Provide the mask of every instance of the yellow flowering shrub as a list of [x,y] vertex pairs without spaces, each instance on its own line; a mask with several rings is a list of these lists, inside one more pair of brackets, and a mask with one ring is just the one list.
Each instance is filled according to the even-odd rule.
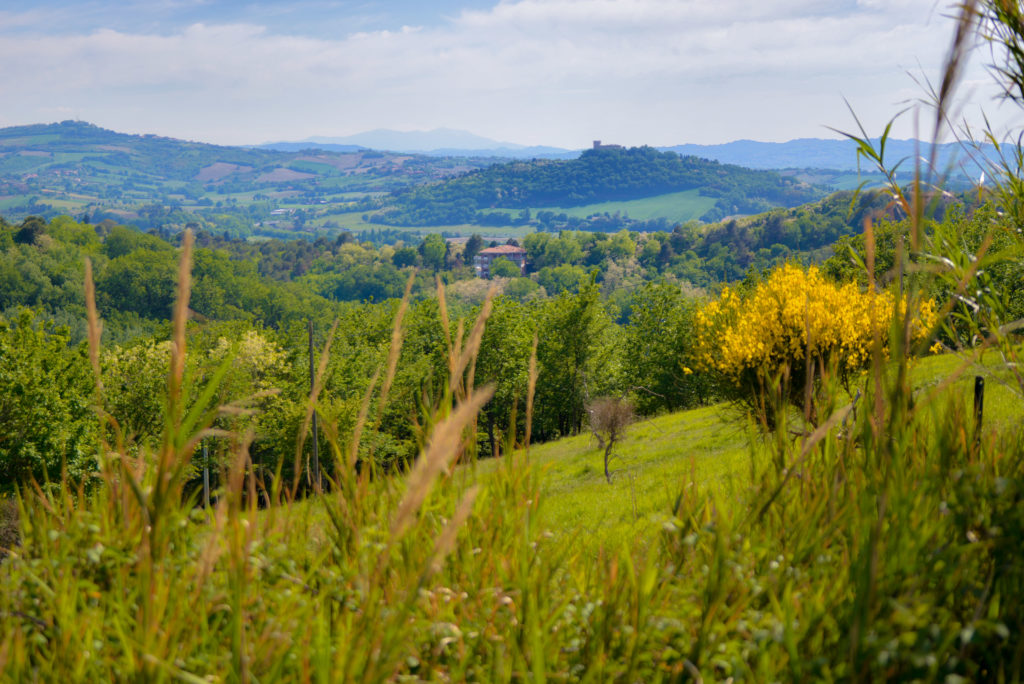
[[[896,306],[891,292],[863,292],[855,283],[837,284],[826,279],[816,267],[804,268],[790,263],[776,269],[750,292],[743,294],[727,287],[718,299],[708,304],[695,316],[698,356],[705,368],[719,372],[741,392],[755,391],[785,374],[793,385],[783,395],[799,404],[804,393],[803,376],[808,354],[816,368],[827,368],[841,374],[843,381],[852,372],[865,366],[870,358],[876,330],[883,345],[888,346],[889,329]],[[918,340],[931,330],[937,315],[934,302],[929,300],[922,303],[912,323],[912,333]]]

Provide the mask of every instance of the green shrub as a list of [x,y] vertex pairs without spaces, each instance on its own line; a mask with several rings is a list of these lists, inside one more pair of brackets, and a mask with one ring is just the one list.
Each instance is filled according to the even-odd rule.
[[69,347],[67,330],[55,327],[50,321],[38,318],[31,310],[23,309],[11,320],[0,315],[0,489],[10,489],[16,485],[30,482],[59,481],[64,470],[73,481],[78,481],[95,470],[98,441],[98,424],[92,404],[93,380],[84,346]]

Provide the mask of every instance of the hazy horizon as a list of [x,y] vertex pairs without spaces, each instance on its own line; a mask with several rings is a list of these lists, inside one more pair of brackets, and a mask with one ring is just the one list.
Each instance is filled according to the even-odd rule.
[[[829,127],[856,131],[846,100],[873,136],[898,112],[925,95],[910,74],[935,82],[953,29],[948,7],[932,0],[845,0],[825,8],[809,0],[769,0],[753,5],[736,0],[710,4],[693,0],[467,0],[368,2],[357,0],[303,0],[286,4],[227,0],[96,1],[38,0],[30,9],[0,8],[0,90],[9,94],[0,118],[1,127],[76,119],[121,132],[145,133],[218,144],[239,145],[348,136],[374,130],[421,131],[448,128],[515,145],[582,149],[596,139],[627,145],[719,144],[739,140],[782,142],[803,138],[839,138]],[[1002,122],[985,66],[989,53],[977,51],[965,75],[965,92],[973,92],[962,113],[976,124],[983,106],[998,127]],[[894,138],[929,137],[932,114],[904,115],[893,131]]]

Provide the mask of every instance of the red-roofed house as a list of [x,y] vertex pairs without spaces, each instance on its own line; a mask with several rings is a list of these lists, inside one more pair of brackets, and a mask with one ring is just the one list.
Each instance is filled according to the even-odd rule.
[[512,245],[501,245],[481,250],[474,258],[474,264],[476,271],[478,277],[490,279],[490,265],[497,258],[502,257],[507,259],[518,266],[522,274],[525,270],[526,254],[526,250],[520,247]]

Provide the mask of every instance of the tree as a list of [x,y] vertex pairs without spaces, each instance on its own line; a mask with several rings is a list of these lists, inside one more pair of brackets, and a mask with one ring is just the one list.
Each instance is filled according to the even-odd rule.
[[636,406],[642,414],[648,414],[663,410],[671,411],[689,408],[708,401],[713,390],[709,374],[692,371],[698,367],[694,346],[694,316],[698,307],[697,302],[686,298],[678,286],[663,281],[656,284],[647,284],[635,292],[630,303],[629,323],[626,327],[623,362],[625,375],[635,395]]
[[422,257],[424,265],[436,272],[444,268],[446,258],[448,251],[448,246],[446,241],[439,235],[435,233],[431,233],[426,236],[420,246],[419,251]]
[[510,260],[504,257],[499,257],[492,262],[490,266],[490,273],[491,277],[501,277],[512,278],[521,276],[520,268]]
[[[535,307],[527,306],[507,297],[498,297],[493,302],[492,310],[484,329],[475,369],[475,384],[480,386],[494,383],[494,396],[482,410],[483,421],[487,431],[490,453],[496,454],[499,441],[496,436],[496,427],[508,425],[513,415],[517,416],[517,423],[524,419],[529,360],[535,323]],[[519,426],[511,426],[515,431]]]
[[617,328],[601,305],[598,287],[592,278],[575,294],[564,292],[557,298],[546,303],[540,314],[538,358],[539,372],[537,391],[534,434],[541,440],[580,432],[586,413],[585,406],[589,398],[614,393],[620,389]]
[[162,239],[125,226],[114,225],[103,240],[103,251],[112,260],[140,249],[155,251],[170,251],[173,247]]
[[583,250],[577,235],[573,233],[562,233],[561,235],[548,241],[544,249],[543,264],[539,263],[536,266],[547,265],[555,266],[580,263],[583,258]]
[[[898,303],[892,292],[861,291],[856,282],[839,285],[829,282],[817,269],[788,264],[773,271],[764,281],[750,285],[746,291],[726,288],[718,299],[709,303],[696,315],[697,357],[704,369],[719,373],[736,392],[736,398],[749,407],[766,427],[775,428],[789,405],[803,409],[812,422],[816,422],[817,389],[823,386],[822,376],[831,376],[846,386],[851,375],[869,363],[877,337],[887,349],[889,327]],[[930,334],[936,318],[935,300],[925,300],[913,315],[913,333],[917,340]]]
[[609,255],[616,259],[623,259],[634,256],[636,248],[635,244],[627,230],[623,229],[615,234],[610,240],[609,251]]
[[[217,404],[223,406],[233,404],[246,410],[235,413],[224,413],[216,419],[213,426],[224,429],[237,436],[252,432],[255,442],[250,451],[256,457],[266,450],[263,444],[280,420],[279,414],[286,412],[289,407],[279,393],[289,381],[288,355],[271,335],[246,323],[242,324],[216,326],[204,336],[196,355],[199,383],[207,382],[222,365],[229,364],[217,387]],[[231,451],[223,441],[214,450],[223,456]],[[300,386],[305,389],[309,386],[300,380]],[[194,390],[203,389],[197,385]],[[299,431],[296,423],[294,431]]]
[[587,279],[587,273],[579,266],[565,264],[558,266],[546,266],[537,273],[537,282],[551,295],[556,295],[565,292],[576,292]]
[[483,247],[483,238],[478,234],[475,233],[466,241],[463,252],[463,262],[465,265],[472,266],[474,258],[481,250]]
[[123,312],[131,311],[148,318],[167,319],[171,316],[171,308],[176,296],[176,268],[174,252],[168,251],[156,252],[145,250],[136,250],[112,260],[98,279],[97,290],[105,308]]
[[47,229],[47,233],[56,241],[62,242],[75,246],[92,255],[99,252],[101,245],[100,239],[93,227],[85,223],[79,223],[69,216],[59,216],[52,219]]
[[39,237],[45,234],[46,224],[44,220],[37,216],[29,216],[20,224],[14,236],[14,242],[21,244],[34,244],[38,241]]
[[539,295],[540,287],[536,282],[529,278],[525,277],[515,277],[505,285],[504,294],[509,297],[522,302]]
[[117,421],[123,437],[141,443],[150,443],[160,435],[164,426],[165,395],[170,355],[170,342],[148,339],[126,347],[115,346],[104,351],[103,359],[104,401],[105,410]]
[[609,465],[612,455],[612,451],[616,442],[621,441],[627,428],[632,422],[634,414],[632,405],[627,398],[601,397],[589,403],[587,407],[588,417],[591,429],[599,441],[599,448],[603,448],[604,466],[604,473],[608,484],[612,483]]
[[393,264],[398,268],[402,268],[415,265],[417,257],[417,251],[410,247],[403,247],[396,249],[392,257]]
[[59,479],[63,468],[74,481],[79,481],[95,468],[98,423],[91,403],[93,379],[84,347],[69,348],[67,330],[56,328],[50,321],[38,319],[32,310],[22,308],[12,320],[0,316],[0,490],[34,480],[41,483],[46,479]]

